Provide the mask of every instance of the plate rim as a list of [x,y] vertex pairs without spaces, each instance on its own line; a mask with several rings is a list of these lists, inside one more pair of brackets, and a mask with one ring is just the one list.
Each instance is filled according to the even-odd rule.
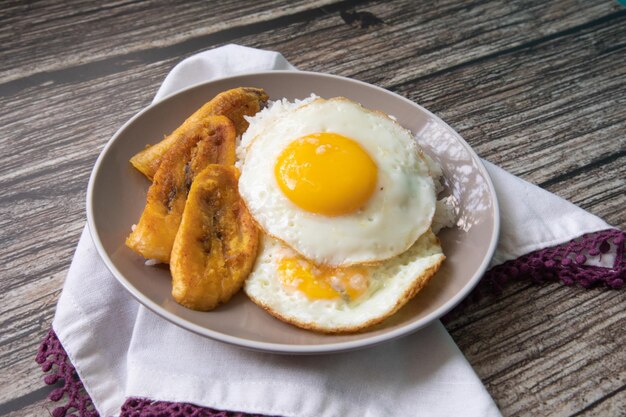
[[[342,76],[310,71],[271,70],[246,72],[192,84],[185,88],[169,94],[143,108],[122,125],[109,139],[101,151],[91,171],[86,196],[87,223],[92,240],[102,261],[119,283],[142,305],[173,324],[204,337],[251,350],[283,354],[318,354],[337,353],[370,347],[408,335],[430,324],[444,315],[462,301],[479,282],[495,252],[497,246],[500,229],[500,215],[497,195],[491,178],[483,162],[466,140],[454,129],[439,117],[420,105],[401,95],[373,84]],[[493,230],[487,252],[478,268],[465,286],[439,308],[414,323],[400,327],[389,332],[367,338],[349,341],[324,344],[289,345],[291,344],[253,341],[212,330],[189,321],[169,311],[143,294],[116,268],[104,247],[95,224],[94,213],[94,186],[104,159],[121,134],[132,124],[153,108],[160,105],[176,96],[184,94],[191,90],[210,84],[244,77],[295,74],[333,79],[356,84],[377,90],[383,94],[390,94],[412,106],[416,107],[449,129],[470,154],[484,178],[493,200],[492,210]]]

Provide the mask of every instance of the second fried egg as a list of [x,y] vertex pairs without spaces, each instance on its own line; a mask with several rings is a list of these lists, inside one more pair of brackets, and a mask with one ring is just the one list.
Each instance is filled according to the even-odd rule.
[[405,251],[430,227],[436,204],[435,186],[421,152],[409,131],[384,114],[367,110],[357,103],[343,98],[317,99],[273,117],[267,125],[255,126],[256,135],[247,148],[239,184],[240,192],[253,217],[265,232],[285,243],[307,259],[319,265],[340,266],[375,262],[391,258]]
[[251,300],[277,318],[303,328],[329,333],[344,333],[358,331],[381,322],[396,312],[427,284],[445,259],[439,241],[431,231],[427,231],[406,251],[399,256],[372,266],[354,266],[343,268],[314,265],[299,256],[279,242],[270,238],[264,239],[254,268],[244,285],[244,290]]

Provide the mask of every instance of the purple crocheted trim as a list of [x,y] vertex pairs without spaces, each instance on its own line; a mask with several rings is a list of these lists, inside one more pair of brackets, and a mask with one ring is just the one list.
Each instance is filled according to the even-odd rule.
[[49,385],[55,384],[62,381],[64,385],[55,389],[47,396],[51,401],[56,402],[66,397],[65,405],[55,408],[51,414],[54,417],[99,417],[93,406],[91,399],[86,392],[82,383],[69,359],[67,354],[54,331],[51,329],[40,344],[36,358],[36,362],[41,365],[42,371],[48,373],[44,378],[44,382]]
[[[626,279],[626,268],[625,249],[626,233],[616,229],[610,229],[584,235],[579,238],[563,244],[539,250],[497,266],[489,270],[483,278],[491,282],[496,291],[500,291],[505,283],[512,280],[528,280],[538,283],[557,281],[569,286],[577,284],[585,288],[590,288],[596,286],[604,286],[614,289],[622,288]],[[609,257],[614,258],[612,264],[601,266]]]
[[[539,283],[554,281],[559,281],[566,285],[578,284],[586,288],[597,286],[604,286],[614,289],[622,288],[626,279],[626,266],[625,251],[626,233],[615,229],[610,229],[589,234],[561,245],[536,251],[493,268],[486,273],[484,279],[488,280],[496,291],[502,290],[504,284],[511,280],[528,280]],[[66,397],[66,405],[55,408],[52,417],[99,417],[93,406],[92,402],[58,338],[51,329],[40,345],[36,360],[40,364],[43,372],[51,372],[44,377],[44,382],[49,385],[55,384],[62,380],[64,385],[55,389],[49,394],[49,400],[56,402]],[[217,410],[184,403],[176,403],[136,398],[128,398],[122,407],[120,417],[264,417],[259,415]],[[610,257],[614,257],[612,265],[597,266]]]
[[263,415],[225,411],[221,411],[202,407],[186,403],[176,403],[136,398],[131,398],[126,400],[122,407],[120,417],[215,417],[267,417]]

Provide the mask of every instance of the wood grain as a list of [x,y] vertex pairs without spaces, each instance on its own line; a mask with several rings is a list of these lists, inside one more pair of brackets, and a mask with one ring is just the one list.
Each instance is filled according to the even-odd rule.
[[26,402],[24,402],[24,406],[14,410],[5,414],[8,417],[21,417],[44,416],[51,416],[53,411],[56,407],[55,403],[51,402],[44,397],[37,399],[33,398]]
[[[87,180],[98,153],[117,128],[148,103],[170,67],[191,54],[230,42],[281,51],[298,68],[344,75],[388,88],[431,109],[458,130],[482,157],[585,208],[625,230],[626,70],[624,63],[626,12],[613,1],[518,2],[477,0],[468,2],[300,1],[287,3],[271,0],[259,2],[212,2],[114,1],[103,5],[83,0],[71,3],[6,1],[0,9],[0,156],[0,295],[0,367],[14,379],[0,381],[0,415],[39,415],[47,392],[33,358],[39,341],[48,329],[72,254],[85,221],[84,205]],[[626,298],[623,292],[513,283],[502,295],[454,309],[445,319],[446,326],[483,381],[505,415],[620,415],[626,409],[624,351]],[[346,23],[340,12],[367,10],[383,22],[366,28]]]
[[[498,299],[490,299],[479,305],[466,307],[452,313],[444,322],[453,337],[490,391],[495,392],[498,404],[509,415],[527,415],[529,405],[541,405],[541,413],[547,415],[569,415],[612,392],[620,390],[626,381],[626,370],[623,365],[623,312],[626,305],[626,300],[622,293],[601,290],[579,291],[556,284],[542,286],[518,284],[513,286]],[[602,305],[603,314],[598,314],[597,305]]]
[[[288,6],[283,2],[274,0],[242,2],[236,5],[228,2],[183,1],[173,2],[166,1],[136,2],[124,0],[102,3],[84,0],[72,2],[71,8],[61,2],[50,0],[29,4],[19,0],[14,2],[4,2],[2,15],[3,25],[0,29],[0,42],[3,46],[0,59],[4,63],[0,76],[5,81],[26,78],[35,74],[54,71],[114,57],[128,56],[134,52],[165,48],[226,30],[231,30],[264,21],[271,20],[309,10],[314,10],[331,3],[331,0],[291,1]],[[15,32],[25,34],[15,37]]]

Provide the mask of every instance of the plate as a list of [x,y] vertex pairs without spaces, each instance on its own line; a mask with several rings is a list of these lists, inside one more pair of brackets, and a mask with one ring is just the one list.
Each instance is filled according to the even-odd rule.
[[[249,349],[288,354],[313,354],[337,352],[367,347],[412,333],[439,318],[462,300],[478,282],[494,252],[499,230],[499,217],[495,192],[487,171],[471,147],[449,126],[426,109],[392,92],[355,80],[326,74],[290,71],[272,71],[246,74],[212,81],[188,88],[144,109],[119,129],[104,148],[95,165],[89,182],[87,200],[87,214],[90,231],[98,252],[113,275],[143,305],[175,324],[203,336]],[[413,132],[425,151],[442,166],[448,192],[455,196],[459,204],[457,227],[443,230],[439,235],[447,259],[438,273],[424,289],[394,316],[365,332],[351,335],[324,335],[300,329],[277,320],[255,305],[241,292],[226,304],[210,312],[192,311],[177,304],[171,296],[171,279],[167,268],[145,266],[144,261],[125,246],[124,242],[133,224],[137,222],[142,212],[149,181],[129,164],[130,157],[150,143],[155,143],[177,127],[200,106],[222,91],[241,86],[263,87],[272,99],[308,97],[312,92],[324,98],[343,96],[358,102],[368,108],[382,111],[397,118],[398,122]]]

